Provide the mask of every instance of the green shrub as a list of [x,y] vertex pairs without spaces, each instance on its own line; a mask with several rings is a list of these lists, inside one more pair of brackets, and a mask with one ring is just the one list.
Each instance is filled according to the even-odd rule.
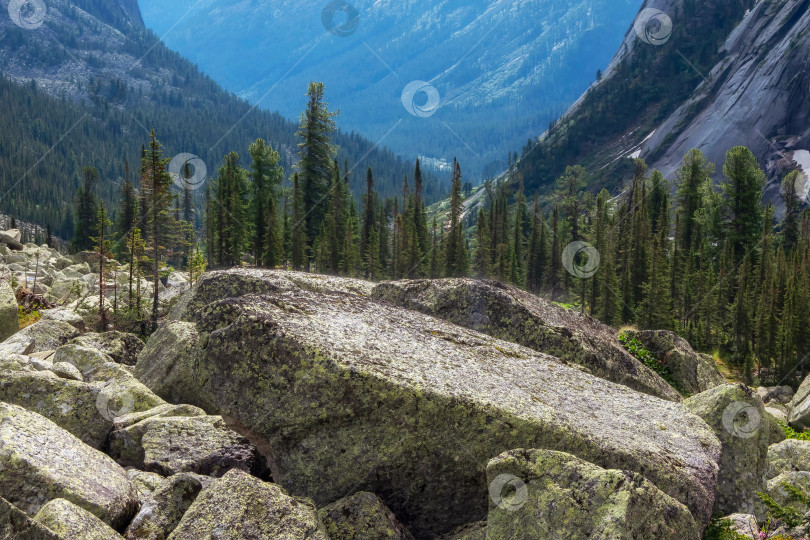
[[667,365],[660,359],[647,350],[639,340],[630,337],[626,332],[621,332],[618,337],[624,348],[648,367],[654,371],[681,394],[685,395],[684,391],[675,381]]

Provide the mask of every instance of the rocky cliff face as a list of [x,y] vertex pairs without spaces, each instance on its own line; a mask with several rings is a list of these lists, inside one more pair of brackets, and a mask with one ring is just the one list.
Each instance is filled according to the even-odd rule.
[[[687,2],[683,0],[647,0],[601,81],[594,84],[540,140],[539,145],[521,165],[528,185],[542,188],[559,175],[559,163],[577,162],[586,165],[593,183],[617,190],[630,167],[632,158],[641,157],[672,181],[686,151],[697,147],[716,165],[715,178],[720,180],[726,151],[739,144],[750,148],[768,174],[767,200],[781,206],[777,187],[786,172],[800,168],[810,177],[809,107],[810,83],[810,37],[805,30],[810,22],[810,4],[805,0]],[[799,195],[809,203],[807,181],[799,189]],[[654,33],[645,38],[644,29]]]
[[778,204],[780,180],[789,170],[802,169],[806,175],[798,193],[804,201],[810,203],[810,186],[807,182],[810,177],[810,36],[806,30],[810,25],[810,2],[806,0],[759,1],[731,34],[719,52],[720,59],[687,101],[666,119],[636,151],[669,178],[673,178],[684,154],[691,148],[700,148],[708,159],[718,165],[718,174],[722,174],[725,151],[736,145],[747,146],[753,152],[768,175],[767,199]]

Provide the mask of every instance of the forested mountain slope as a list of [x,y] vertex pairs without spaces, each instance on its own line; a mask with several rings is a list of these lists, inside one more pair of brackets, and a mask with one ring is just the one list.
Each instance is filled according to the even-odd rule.
[[[80,182],[81,167],[92,165],[102,174],[97,187],[99,197],[110,202],[117,199],[127,159],[134,174],[138,167],[141,145],[148,141],[149,130],[154,126],[169,158],[182,152],[198,155],[205,162],[209,175],[214,175],[227,151],[235,150],[245,157],[249,143],[261,136],[280,151],[285,169],[289,173],[296,153],[295,124],[277,114],[253,109],[250,104],[223,90],[188,61],[165,47],[142,23],[137,2],[111,0],[49,1],[41,14],[32,11],[16,24],[5,8],[0,14],[0,91],[3,95],[0,111],[0,209],[18,217],[51,225],[55,232],[68,237],[71,229],[71,205]],[[351,166],[363,171],[371,165],[378,179],[378,190],[392,194],[398,191],[403,175],[413,172],[413,166],[358,135],[338,134],[335,139]],[[443,192],[434,177],[426,170],[425,197],[435,199]],[[352,187],[359,192],[365,174],[355,174]],[[299,109],[306,107],[306,84],[300,89]]]

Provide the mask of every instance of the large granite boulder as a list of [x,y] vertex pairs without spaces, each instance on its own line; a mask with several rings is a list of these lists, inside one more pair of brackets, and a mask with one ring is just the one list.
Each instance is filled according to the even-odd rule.
[[59,378],[48,372],[5,372],[0,375],[0,401],[17,405],[26,409],[37,413],[50,420],[93,448],[101,448],[113,427],[112,419],[103,413],[99,405],[104,399],[101,386]]
[[188,474],[178,474],[165,479],[145,500],[136,516],[127,528],[125,535],[129,540],[165,540],[175,528],[202,489],[202,484],[195,476]]
[[137,495],[124,470],[109,457],[90,447],[46,418],[14,405],[0,403],[0,492],[12,504],[30,516],[35,516],[46,503],[57,498],[65,499],[89,511],[101,520],[115,528],[125,525],[136,511],[138,502]]
[[263,482],[239,470],[233,470],[200,492],[170,536],[169,540],[198,540],[204,538],[216,538],[220,540],[240,540],[246,538],[282,538],[290,540],[330,540],[318,518],[315,507],[311,502],[290,497],[277,485]]
[[785,472],[802,471],[810,471],[810,441],[793,439],[786,439],[769,447],[767,456],[768,464],[765,477],[769,480]]
[[88,333],[73,339],[71,343],[81,346],[102,351],[111,357],[114,362],[125,365],[134,366],[138,357],[144,346],[144,342],[137,336],[133,334],[116,331],[110,331],[102,333]]
[[44,505],[35,516],[34,521],[46,527],[56,533],[62,539],[100,540],[110,540],[123,539],[118,533],[90,512],[64,499],[53,499]]
[[705,422],[676,403],[646,395],[567,366],[555,358],[415,312],[346,293],[316,293],[296,290],[220,300],[182,316],[197,320],[182,329],[199,334],[196,343],[179,346],[178,323],[164,324],[151,338],[136,366],[137,374],[161,374],[143,380],[172,394],[178,401],[206,406],[231,419],[268,457],[274,480],[294,494],[312,497],[321,507],[358,490],[376,492],[416,537],[447,532],[460,525],[482,519],[487,513],[485,467],[490,458],[508,449],[522,447],[556,449],[574,454],[603,467],[641,471],[662,491],[688,505],[699,523],[707,524],[712,512],[720,444]]
[[359,540],[365,538],[372,538],[382,540],[413,540],[411,533],[401,524],[378,496],[369,492],[360,492],[335,502],[319,510],[318,514],[322,521],[330,538],[334,540]]
[[594,375],[664,399],[680,402],[681,396],[666,381],[625,350],[617,338],[616,331],[587,315],[570,310],[511,286],[492,281],[479,281],[468,279],[443,279],[388,282],[377,285],[373,291],[373,297],[405,308],[417,310],[501,339],[519,344],[572,363],[584,366]]
[[162,324],[159,330],[159,339],[155,339],[155,333],[150,339],[141,354],[135,368],[135,377],[164,400],[174,403],[188,403],[214,411],[215,407],[205,402],[204,398],[195,391],[196,385],[188,386],[186,383],[194,378],[195,359],[198,353],[199,335],[195,323],[169,320]]
[[723,384],[727,382],[720,372],[713,357],[694,351],[689,343],[674,332],[659,330],[648,330],[646,331],[627,331],[628,336],[639,340],[644,346],[649,351],[666,366],[674,383],[684,392],[689,395],[697,394]]
[[251,269],[231,269],[205,273],[191,290],[184,294],[176,306],[170,311],[169,319],[191,322],[195,313],[214,301],[244,296],[295,290],[303,290],[311,292],[333,293],[340,292],[362,296],[370,296],[374,287],[372,282],[355,279],[321,275],[290,271]]
[[685,400],[684,405],[687,409],[705,420],[714,430],[722,444],[715,500],[715,513],[722,515],[738,512],[751,513],[758,501],[757,492],[765,488],[765,476],[768,465],[767,457],[770,440],[770,431],[761,398],[750,388],[741,384],[728,384],[716,387]]
[[220,416],[166,417],[153,416],[142,421],[111,433],[108,445],[108,453],[121,464],[167,476],[185,472],[191,472],[211,476],[221,476],[231,469],[236,468],[259,475],[265,472],[266,465],[254,446],[245,438],[227,427]]
[[702,530],[685,505],[666,495],[640,474],[628,471],[606,470],[566,453],[543,450],[512,450],[493,459],[487,466],[487,478],[489,483],[490,509],[487,521],[487,539],[531,538],[550,539],[634,540],[640,538],[654,538],[658,540],[701,540]]

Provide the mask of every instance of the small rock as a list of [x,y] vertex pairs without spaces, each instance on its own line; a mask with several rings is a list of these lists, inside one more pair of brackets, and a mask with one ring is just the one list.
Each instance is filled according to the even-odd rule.
[[146,499],[139,512],[128,527],[125,534],[126,538],[134,540],[164,540],[176,527],[203,487],[201,483],[195,476],[188,474],[178,474],[165,479]]
[[[785,487],[785,483],[795,487],[805,494],[810,495],[810,472],[802,471],[787,471],[767,481],[766,488],[762,491],[773,498],[774,501],[781,506],[793,508],[804,514],[810,509],[807,506],[795,500],[790,492]],[[770,515],[768,510],[762,502],[758,502],[753,512],[762,523]]]
[[99,399],[101,389],[97,386],[58,377],[51,372],[7,372],[0,375],[0,401],[17,405],[43,416],[80,439],[86,444],[94,448],[101,448],[113,426],[112,418],[105,416],[98,406],[105,398]]
[[113,528],[123,527],[129,521],[137,508],[137,495],[124,470],[109,457],[83,443],[77,438],[43,417],[11,404],[0,403],[0,491],[8,501],[30,516],[34,516],[48,502],[54,499],[63,498],[88,510]]
[[575,539],[586,538],[620,540],[651,538],[658,540],[700,540],[703,528],[697,524],[686,506],[661,491],[640,474],[628,471],[607,470],[565,453],[545,450],[519,450],[506,452],[491,460],[486,468],[489,487],[490,509],[487,520],[487,538],[556,538]]
[[654,330],[649,331],[629,331],[628,335],[639,340],[655,357],[661,360],[669,370],[672,378],[679,387],[688,395],[697,394],[726,383],[715,362],[711,356],[695,352],[687,341],[672,331]]
[[61,321],[40,320],[35,323],[21,330],[0,344],[0,351],[26,355],[31,353],[56,349],[78,335],[78,330],[69,324]]
[[36,515],[34,521],[46,527],[54,532],[61,538],[67,540],[79,538],[83,540],[113,540],[122,538],[118,533],[91,513],[84,509],[64,499],[54,499],[45,504]]
[[411,533],[399,522],[391,511],[377,495],[369,492],[359,492],[351,496],[335,502],[319,510],[318,514],[322,521],[330,538],[334,540],[358,540],[362,538],[368,538],[396,540],[413,540]]
[[117,417],[114,421],[114,425],[117,430],[122,430],[140,422],[148,418],[160,417],[164,418],[169,417],[185,417],[206,416],[205,411],[195,406],[182,404],[181,405],[165,404],[148,410],[139,412],[135,412]]
[[84,381],[81,372],[74,365],[64,362],[56,362],[52,367],[51,371],[61,378],[78,381]]
[[684,408],[701,417],[714,430],[722,445],[714,508],[717,514],[729,514],[737,511],[752,512],[758,500],[756,493],[764,488],[768,448],[770,440],[770,422],[766,416],[762,402],[753,390],[742,384],[728,384],[715,387],[685,400]]
[[14,291],[9,282],[4,279],[0,279],[0,341],[6,340],[19,330],[19,321],[18,307]]
[[212,476],[220,476],[232,468],[262,474],[266,466],[255,448],[247,439],[228,428],[220,416],[202,416],[198,417],[152,417],[125,428],[113,431],[109,436],[108,451],[119,463],[168,476],[184,472],[191,472]]
[[283,538],[287,540],[330,540],[318,518],[315,507],[310,501],[291,497],[279,486],[261,481],[235,468],[200,492],[171,535],[171,540],[196,540],[215,537],[219,540],[240,540],[246,538]]
[[88,333],[72,340],[71,343],[101,351],[108,355],[117,363],[132,366],[136,364],[137,358],[145,344],[140,338],[133,334],[116,331],[110,331],[102,333]]
[[127,470],[127,475],[138,493],[139,500],[143,503],[150,494],[161,484],[164,479],[160,474],[142,471],[133,468]]
[[760,531],[756,516],[749,514],[732,514],[721,519],[731,521],[730,530],[736,533],[755,540],[759,538]]
[[70,324],[70,325],[80,331],[84,331],[86,328],[86,324],[83,318],[75,312],[66,308],[56,308],[52,309],[44,310],[41,313],[41,320],[58,321]]
[[0,538],[7,540],[59,540],[59,536],[39,523],[34,522],[32,518],[0,496]]
[[769,480],[776,477],[785,472],[804,471],[810,471],[810,441],[791,439],[787,439],[779,443],[771,445],[768,450],[768,466],[766,474],[766,478]]

